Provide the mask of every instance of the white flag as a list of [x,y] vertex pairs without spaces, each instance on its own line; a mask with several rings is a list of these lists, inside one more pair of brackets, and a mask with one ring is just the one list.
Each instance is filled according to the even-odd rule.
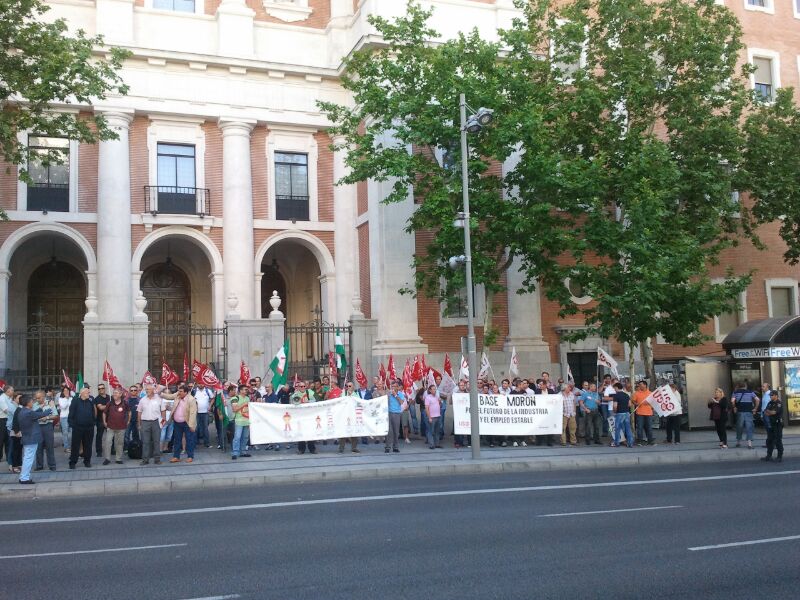
[[469,368],[468,363],[464,356],[462,355],[459,373],[459,380],[465,379],[469,379]]
[[597,350],[597,365],[607,367],[615,377],[619,380],[619,374],[617,370],[618,364],[611,355],[604,351],[602,348],[598,347]]
[[574,382],[574,377],[570,367],[568,364],[567,373],[567,382],[574,385],[575,381]]
[[493,375],[493,371],[489,362],[487,355],[483,351],[481,361],[481,365],[478,376],[479,379],[486,379],[491,371]]
[[509,373],[516,376],[519,376],[519,359],[515,349],[512,345],[511,359],[509,369]]

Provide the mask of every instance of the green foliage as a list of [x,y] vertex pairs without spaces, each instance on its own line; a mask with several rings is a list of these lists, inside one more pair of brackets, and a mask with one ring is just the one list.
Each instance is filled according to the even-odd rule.
[[[459,170],[440,166],[435,152],[446,148],[459,165],[458,94],[464,92],[471,107],[487,106],[495,110],[495,125],[470,138],[469,179],[473,234],[474,279],[492,293],[502,290],[502,274],[516,256],[526,275],[525,292],[540,284],[549,298],[559,303],[562,316],[581,313],[588,326],[574,337],[596,334],[635,344],[660,334],[672,343],[692,345],[704,340],[699,330],[712,316],[730,310],[752,275],[729,268],[722,284],[710,277],[723,252],[745,238],[754,241],[752,214],[732,200],[732,191],[757,192],[759,196],[797,194],[796,156],[760,190],[754,186],[749,163],[765,154],[759,143],[782,156],[797,148],[797,139],[784,134],[778,147],[763,138],[780,126],[797,131],[790,103],[781,96],[773,107],[755,103],[746,82],[750,68],[736,66],[743,50],[739,22],[729,10],[710,1],[642,0],[521,0],[516,3],[523,13],[497,44],[486,42],[474,31],[440,43],[427,24],[430,14],[411,1],[406,16],[392,22],[371,20],[386,44],[356,52],[348,62],[343,86],[353,94],[353,107],[320,104],[348,148],[349,183],[371,179],[395,182],[387,203],[405,200],[409,186],[421,202],[408,223],[408,231],[435,233],[425,255],[415,257],[417,289],[443,300],[445,289],[464,285],[463,273],[446,268],[447,257],[463,253],[462,231],[452,226],[453,215],[462,208]],[[580,306],[573,303],[563,281],[569,276],[595,300]],[[504,177],[489,169],[514,155],[520,160]],[[758,208],[757,216],[767,218],[766,208]]]
[[[84,31],[70,32],[62,19],[46,23],[43,16],[50,9],[39,0],[0,0],[0,42],[3,46],[0,56],[0,154],[7,163],[24,166],[27,161],[26,147],[17,140],[17,131],[31,130],[46,136],[66,137],[89,143],[116,137],[99,115],[84,120],[73,114],[57,112],[51,108],[54,104],[90,104],[111,94],[124,94],[128,91],[117,73],[129,52],[116,48],[107,49],[105,60],[95,57],[95,48],[103,45],[102,37],[87,37]],[[55,152],[43,157],[43,163],[60,161],[60,153]],[[28,175],[22,169],[22,178]]]
[[753,210],[754,215],[761,223],[779,221],[781,237],[788,246],[783,258],[790,264],[797,264],[800,259],[800,151],[800,114],[793,98],[793,89],[779,89],[774,103],[749,116],[745,127],[748,138],[745,154],[745,167],[746,184],[755,202]]

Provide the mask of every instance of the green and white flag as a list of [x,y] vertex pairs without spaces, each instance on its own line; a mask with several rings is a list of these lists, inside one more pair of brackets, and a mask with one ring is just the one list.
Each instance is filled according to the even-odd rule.
[[336,364],[338,372],[341,373],[346,372],[347,368],[347,364],[343,339],[338,328],[335,331],[335,344]]
[[287,338],[284,343],[275,356],[269,366],[273,373],[272,384],[275,391],[277,391],[279,387],[285,385],[287,381],[289,346],[289,339]]

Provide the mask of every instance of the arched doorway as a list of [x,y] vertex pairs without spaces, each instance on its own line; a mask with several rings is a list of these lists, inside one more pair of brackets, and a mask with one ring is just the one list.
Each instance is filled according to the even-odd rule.
[[83,351],[82,319],[85,313],[86,284],[82,273],[71,264],[57,260],[54,254],[50,261],[37,267],[28,278],[27,301],[27,310],[29,329],[27,335],[27,359],[26,372],[30,380],[28,384],[42,385],[42,381],[51,386],[60,381],[61,370],[74,374],[82,370]]
[[289,317],[289,302],[286,283],[276,259],[273,258],[272,264],[262,265],[263,276],[261,282],[261,292],[262,296],[261,307],[261,318],[267,318],[272,309],[269,300],[272,296],[273,291],[277,292],[282,301],[280,309],[288,323]]
[[183,359],[189,345],[188,334],[188,323],[191,313],[191,289],[188,277],[184,271],[172,263],[168,256],[168,261],[154,264],[144,270],[139,286],[148,302],[145,310],[150,322],[148,365],[151,373],[158,378],[161,372],[162,359],[166,361],[173,369],[183,364]]

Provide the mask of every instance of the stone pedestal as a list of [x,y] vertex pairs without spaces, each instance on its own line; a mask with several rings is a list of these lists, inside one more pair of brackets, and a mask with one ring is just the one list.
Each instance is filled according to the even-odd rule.
[[[84,321],[84,359],[83,370],[84,380],[90,383],[94,389],[101,380],[104,363],[107,359],[123,385],[140,382],[142,377],[148,366],[148,322],[126,323]],[[153,374],[158,377],[161,374]]]
[[262,377],[263,381],[271,381],[272,373],[268,371],[268,366],[277,352],[284,342],[285,318],[255,319],[238,319],[229,317],[226,323],[228,331],[227,335],[228,353],[228,378],[232,380],[238,379],[239,367],[243,359],[247,364],[253,377],[258,376]]
[[216,15],[218,34],[218,51],[221,56],[229,56],[247,58],[252,57],[254,52],[254,20],[255,12],[247,6],[244,0],[224,0],[217,9]]
[[351,316],[350,322],[352,330],[350,338],[350,345],[353,363],[351,366],[354,374],[356,358],[358,359],[370,383],[372,376],[378,375],[378,366],[379,358],[373,354],[373,347],[377,331],[377,321],[373,319],[364,319],[363,314],[359,316],[355,315]]

